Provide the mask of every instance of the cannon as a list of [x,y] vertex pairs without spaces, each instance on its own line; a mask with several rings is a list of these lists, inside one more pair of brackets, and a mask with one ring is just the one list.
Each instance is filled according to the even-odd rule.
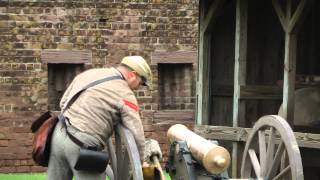
[[[241,166],[241,179],[280,179],[303,180],[303,170],[300,152],[293,132],[289,125],[284,119],[279,116],[273,115],[269,115],[261,118],[256,122],[248,138],[244,149]],[[214,171],[207,168],[203,160],[202,160],[204,156],[199,156],[199,151],[206,152],[205,147],[200,143],[211,143],[214,148],[220,147],[216,141],[211,141],[211,142],[200,137],[196,134],[179,125],[179,127],[174,127],[168,131],[168,137],[170,141],[170,151],[168,160],[166,164],[166,169],[172,178],[172,179],[197,180],[230,179],[226,170],[228,163],[223,163],[224,167],[215,166],[213,167]],[[207,156],[213,163],[219,164],[213,160],[218,156],[223,157],[228,162],[228,156],[223,152],[216,151],[216,154]],[[206,153],[201,154],[206,155]]]
[[[228,151],[224,148],[201,137],[191,131],[185,126],[181,124],[176,124],[171,127],[168,131],[168,138],[171,143],[174,144],[172,148],[173,151],[178,150],[178,153],[182,153],[185,149],[191,153],[188,153],[193,155],[191,156],[203,165],[203,166],[208,172],[217,174],[222,172],[227,169],[230,163],[230,155]],[[174,154],[172,151],[170,154]]]

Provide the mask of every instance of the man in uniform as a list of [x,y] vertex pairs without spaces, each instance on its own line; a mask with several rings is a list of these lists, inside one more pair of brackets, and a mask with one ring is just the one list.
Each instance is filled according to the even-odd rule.
[[[145,138],[142,123],[139,114],[139,107],[135,96],[133,90],[138,89],[142,85],[147,85],[151,83],[152,75],[151,69],[145,60],[140,56],[128,56],[123,58],[120,65],[114,68],[108,68],[90,69],[76,76],[65,92],[60,102],[61,111],[66,107],[66,102],[81,89],[90,83],[103,78],[115,76],[120,76],[120,79],[115,79],[103,82],[87,89],[80,94],[77,98],[66,110],[63,114],[66,120],[67,128],[68,132],[76,138],[88,146],[101,147],[106,147],[108,138],[113,134],[114,127],[117,123],[121,123],[132,132],[137,145],[142,163],[144,158]],[[79,171],[74,169],[75,164],[79,153],[79,146],[67,135],[65,127],[61,121],[56,126],[52,139],[51,151],[48,169],[48,180],[71,180],[74,175],[77,180],[105,180],[106,177],[105,172],[101,173],[95,172]]]

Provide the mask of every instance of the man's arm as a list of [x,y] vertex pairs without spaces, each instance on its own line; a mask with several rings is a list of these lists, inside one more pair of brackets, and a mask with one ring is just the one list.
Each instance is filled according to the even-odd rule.
[[139,108],[137,104],[137,102],[135,98],[130,98],[132,99],[124,99],[120,102],[121,106],[120,111],[121,112],[122,124],[131,131],[135,139],[139,152],[141,162],[143,162],[144,158],[145,140],[144,132],[143,127],[142,121],[141,121],[139,113]]

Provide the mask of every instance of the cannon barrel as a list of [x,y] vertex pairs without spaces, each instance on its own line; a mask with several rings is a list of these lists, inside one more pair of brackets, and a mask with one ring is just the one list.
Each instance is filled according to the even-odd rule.
[[216,174],[220,173],[227,169],[230,163],[230,155],[228,151],[224,148],[220,146],[214,144],[200,136],[196,134],[190,130],[185,126],[181,124],[177,124],[170,127],[167,133],[168,138],[171,143],[174,141],[185,141],[192,155],[197,161],[202,163],[202,164],[208,172]]

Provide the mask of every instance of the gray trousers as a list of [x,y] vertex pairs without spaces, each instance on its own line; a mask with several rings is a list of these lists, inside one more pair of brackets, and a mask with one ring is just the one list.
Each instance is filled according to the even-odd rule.
[[[60,120],[54,131],[52,138],[51,152],[50,156],[48,169],[47,174],[47,180],[72,180],[73,176],[74,176],[76,180],[106,180],[106,172],[101,173],[82,171],[75,170],[74,168],[79,152],[80,147],[72,141],[71,141],[66,133],[66,130],[63,125]],[[68,131],[84,143],[90,146],[99,146],[99,141],[94,137],[85,133],[79,131],[71,126],[68,126]],[[108,175],[111,174],[109,178],[113,179],[113,174],[109,164],[107,170]]]

